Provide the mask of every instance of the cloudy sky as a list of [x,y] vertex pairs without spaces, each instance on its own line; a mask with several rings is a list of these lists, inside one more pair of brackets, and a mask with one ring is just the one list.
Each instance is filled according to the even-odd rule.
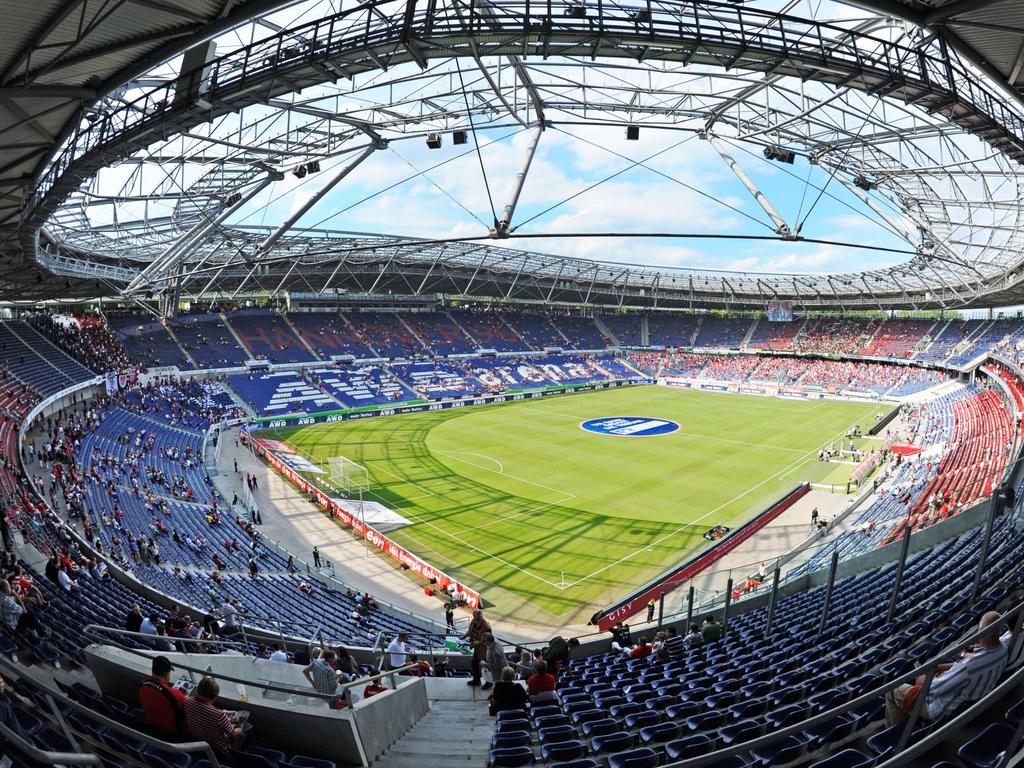
[[[508,241],[509,246],[609,261],[736,270],[825,272],[879,266],[903,259],[899,255],[823,244],[672,237],[573,237],[609,233],[641,233],[715,235],[774,235],[772,222],[710,144],[689,133],[642,129],[640,142],[626,141],[621,127],[554,127],[544,131],[513,219],[516,234],[545,235],[537,239]],[[453,146],[448,135],[440,150],[428,150],[421,139],[393,143],[388,149],[374,154],[304,215],[293,230],[324,228],[433,238],[486,236],[495,212],[500,217],[530,139],[528,130],[479,131],[480,158],[471,145]],[[801,224],[803,237],[892,248],[906,247],[872,211],[823,170],[799,157],[793,166],[766,161],[755,146],[735,144],[729,150],[765,194],[792,230]],[[278,222],[301,207],[344,164],[343,160],[301,180],[292,177],[270,188],[241,213],[235,223],[254,224]]]

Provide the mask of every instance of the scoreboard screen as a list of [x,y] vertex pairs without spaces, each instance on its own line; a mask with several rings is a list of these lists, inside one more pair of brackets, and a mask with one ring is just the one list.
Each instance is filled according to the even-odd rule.
[[794,319],[793,312],[793,301],[770,301],[767,305],[767,317],[770,322],[789,322]]

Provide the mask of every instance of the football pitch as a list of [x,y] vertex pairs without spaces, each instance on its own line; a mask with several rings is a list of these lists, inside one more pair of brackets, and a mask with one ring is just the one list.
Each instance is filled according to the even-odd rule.
[[[316,462],[340,455],[366,466],[372,490],[365,497],[395,510],[412,523],[387,533],[392,539],[478,590],[496,615],[532,622],[576,622],[705,545],[702,534],[716,524],[737,526],[801,481],[818,481],[836,467],[818,462],[817,451],[855,425],[870,426],[880,405],[842,402],[793,400],[671,389],[649,385],[446,410],[270,430],[269,435],[285,441]],[[679,423],[678,431],[659,436],[620,436],[583,431],[581,421],[618,416],[663,419]]]

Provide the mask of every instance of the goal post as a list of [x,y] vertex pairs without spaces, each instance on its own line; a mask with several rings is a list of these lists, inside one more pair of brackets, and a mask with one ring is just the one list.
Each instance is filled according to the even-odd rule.
[[329,479],[332,484],[347,495],[360,494],[370,489],[367,469],[363,466],[342,456],[335,456],[328,459],[328,463],[330,471]]

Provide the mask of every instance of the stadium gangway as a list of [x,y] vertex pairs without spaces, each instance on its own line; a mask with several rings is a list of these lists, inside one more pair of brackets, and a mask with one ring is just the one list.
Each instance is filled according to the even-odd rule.
[[[1014,672],[992,691],[947,721],[932,724],[930,732],[911,746],[911,738],[922,719],[921,713],[932,682],[941,664],[973,646],[986,632],[975,628],[964,638],[940,651],[913,669],[840,705],[789,726],[777,729],[756,738],[697,757],[666,764],[665,768],[701,768],[718,764],[723,759],[741,755],[753,749],[769,745],[790,736],[799,736],[806,730],[831,720],[857,707],[872,704],[900,685],[914,683],[919,676],[924,678],[923,685],[890,758],[882,755],[883,762],[875,764],[875,768],[902,768],[951,736],[962,733],[965,726],[1017,688],[1024,680],[1024,665]],[[1024,631],[1024,602],[1020,602],[1002,614],[996,624],[1001,625],[1012,620],[1017,632]],[[1021,745],[1024,734],[1024,718],[1016,726],[1006,751],[1006,757],[1012,756]],[[1005,760],[999,764],[999,768],[1005,768]]]
[[[76,750],[81,749],[80,741],[69,727],[60,708],[68,708],[102,724],[104,728],[120,733],[136,741],[171,753],[198,754],[210,761],[212,768],[220,767],[212,748],[206,741],[168,743],[125,725],[56,691],[47,684],[26,675],[21,666],[0,655],[0,669],[7,678],[24,678],[36,689],[42,692],[54,721],[61,733]],[[98,754],[87,752],[66,753],[41,750],[31,742],[21,739],[0,722],[0,733],[7,742],[15,745],[30,758],[44,764],[57,765],[104,765]]]

